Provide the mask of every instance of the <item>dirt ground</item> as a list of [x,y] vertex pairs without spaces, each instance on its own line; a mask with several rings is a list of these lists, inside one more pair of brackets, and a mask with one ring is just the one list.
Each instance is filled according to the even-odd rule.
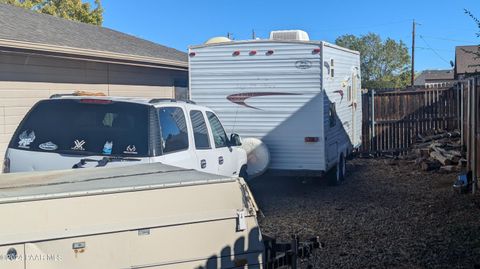
[[[266,218],[259,218],[262,232],[290,242],[291,234],[297,234],[305,239],[317,235],[325,245],[309,262],[313,264],[313,268],[480,268],[480,196],[454,194],[452,186],[457,174],[443,174],[432,172],[422,172],[412,164],[404,163],[390,165],[383,159],[355,159],[349,161],[347,178],[343,185],[333,187],[328,185],[326,181],[315,178],[284,178],[265,175],[250,182],[250,186]],[[303,263],[301,267],[305,268],[308,263]]]

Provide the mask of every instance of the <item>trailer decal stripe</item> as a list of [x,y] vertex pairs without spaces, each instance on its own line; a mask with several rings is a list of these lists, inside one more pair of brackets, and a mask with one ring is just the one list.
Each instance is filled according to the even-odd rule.
[[248,99],[254,97],[270,96],[275,95],[301,95],[297,93],[272,92],[248,92],[246,93],[242,93],[232,94],[226,97],[227,100],[236,104],[247,107],[248,108],[252,108],[258,110],[263,110],[256,107],[251,106],[245,103],[246,99]]

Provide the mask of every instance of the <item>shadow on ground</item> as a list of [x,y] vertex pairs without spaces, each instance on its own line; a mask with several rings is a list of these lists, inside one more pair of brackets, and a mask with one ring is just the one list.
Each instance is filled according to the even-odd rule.
[[327,247],[317,252],[314,268],[473,268],[480,263],[480,196],[454,194],[451,186],[457,175],[422,172],[412,164],[405,162],[398,162],[393,165],[380,159],[355,159],[348,163],[349,174],[344,184],[331,188],[325,180],[317,178],[285,178],[265,175],[252,181],[250,185],[265,217],[260,220],[262,232],[286,240],[290,240],[290,235],[296,233],[305,239],[318,234]]

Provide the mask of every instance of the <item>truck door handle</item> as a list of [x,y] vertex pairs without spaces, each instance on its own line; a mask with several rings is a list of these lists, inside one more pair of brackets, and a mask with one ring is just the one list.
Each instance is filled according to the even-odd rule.
[[219,165],[223,165],[224,161],[224,160],[223,156],[219,156],[218,161]]
[[207,164],[205,159],[202,159],[200,163],[201,164],[201,168],[203,169],[207,167],[206,166]]

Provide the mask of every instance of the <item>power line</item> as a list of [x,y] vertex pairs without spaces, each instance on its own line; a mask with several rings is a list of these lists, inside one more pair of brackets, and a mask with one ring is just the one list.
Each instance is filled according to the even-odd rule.
[[[446,49],[432,48],[417,46],[415,46],[415,49],[428,50],[433,50],[431,49],[439,51],[451,52],[454,51],[454,48],[450,49]],[[411,50],[411,47],[407,48]]]
[[433,49],[423,37],[421,34],[420,37],[429,49],[433,51],[440,59],[444,61],[448,64],[450,64],[450,62],[445,59],[434,49]]
[[[319,33],[319,31],[338,30],[346,30],[346,31],[359,29],[363,29],[380,27],[403,23],[407,22],[411,22],[411,19],[405,19],[407,20],[394,21],[377,24],[369,25],[364,25],[356,27],[332,27],[318,28],[310,30],[309,31],[309,32],[314,33]],[[271,29],[260,28],[256,28],[256,30],[261,31],[270,31]],[[320,32],[323,33],[325,32]]]
[[373,28],[387,26],[391,25],[404,23],[407,22],[411,22],[411,20],[409,19],[408,20],[394,21],[385,23],[370,25],[366,25],[355,27],[351,27],[329,28],[318,28],[318,30],[353,30],[360,29]]
[[420,35],[423,37],[430,39],[444,40],[445,41],[458,42],[475,43],[477,42],[474,41],[469,41],[454,39],[442,37],[438,37],[430,36]]

